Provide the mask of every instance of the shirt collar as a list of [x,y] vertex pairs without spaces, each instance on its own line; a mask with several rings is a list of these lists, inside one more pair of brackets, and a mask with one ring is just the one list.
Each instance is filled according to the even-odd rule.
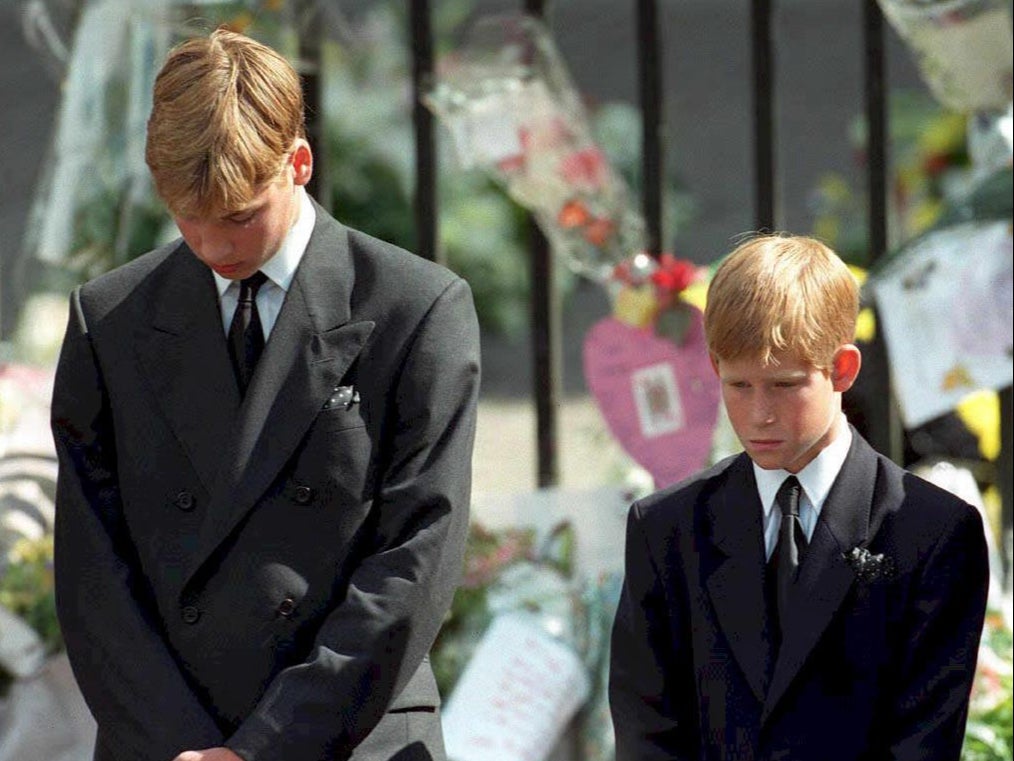
[[[818,517],[830,490],[842,467],[850,449],[852,437],[851,429],[843,412],[838,422],[840,429],[838,435],[807,464],[796,476],[808,501]],[[786,478],[792,474],[783,469],[766,470],[753,463],[753,468],[765,519],[771,512],[777,492]]]
[[[299,212],[297,220],[289,230],[277,252],[264,263],[260,269],[268,278],[270,282],[287,292],[295,275],[296,270],[305,252],[315,225],[315,211],[308,194],[302,186],[296,186],[295,190],[299,198]],[[235,281],[221,276],[212,271],[220,298]]]

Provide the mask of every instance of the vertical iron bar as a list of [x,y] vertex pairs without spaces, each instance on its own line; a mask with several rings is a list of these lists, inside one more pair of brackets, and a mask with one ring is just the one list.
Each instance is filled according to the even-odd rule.
[[662,109],[662,82],[660,70],[660,45],[657,6],[656,0],[638,0],[637,6],[639,91],[642,119],[642,207],[646,225],[648,253],[656,257],[663,248],[662,210],[664,162],[661,138],[664,127]]
[[[537,484],[540,489],[557,485],[560,479],[558,424],[558,411],[561,398],[562,376],[561,366],[562,344],[562,326],[560,301],[555,279],[553,256],[548,242],[531,214],[529,218],[531,270],[531,333],[534,363],[534,387],[537,446]],[[525,13],[544,20],[547,8],[545,0],[525,0]]]
[[868,188],[869,207],[868,212],[869,256],[871,265],[884,255],[887,249],[887,130],[883,18],[876,0],[864,0],[865,88],[865,105],[867,126]]
[[421,256],[429,260],[445,262],[437,245],[437,189],[436,142],[433,116],[423,103],[423,94],[430,83],[433,72],[433,44],[429,1],[425,0],[410,0],[410,16],[412,47],[413,121],[414,126],[416,163],[414,205],[416,237],[415,251]]
[[322,94],[323,83],[321,74],[323,69],[322,60],[319,14],[316,3],[303,1],[299,6],[301,32],[299,36],[298,48],[306,118],[305,130],[313,156],[313,173],[306,189],[321,205],[324,209],[330,211],[333,205],[327,169],[328,165]]
[[548,242],[534,218],[529,219],[532,291],[531,319],[533,354],[535,364],[534,383],[537,447],[537,484],[540,489],[559,484],[560,476],[558,425],[558,411],[561,398],[562,374],[560,365],[562,324],[560,302],[556,287],[552,253]]
[[772,29],[772,0],[753,0],[751,8],[754,130],[755,186],[755,229],[759,231],[774,231],[776,224],[776,208],[777,190],[775,162],[774,105],[775,101],[774,56]]
[[[868,233],[870,266],[878,261],[887,252],[887,183],[888,167],[887,144],[887,110],[885,78],[884,20],[876,0],[864,0],[864,81],[867,130]],[[903,431],[891,389],[888,356],[882,330],[878,329],[870,353],[878,360],[871,363],[867,372],[875,374],[873,384],[884,392],[875,396],[878,408],[870,410],[867,434],[876,449],[896,462],[903,463]]]

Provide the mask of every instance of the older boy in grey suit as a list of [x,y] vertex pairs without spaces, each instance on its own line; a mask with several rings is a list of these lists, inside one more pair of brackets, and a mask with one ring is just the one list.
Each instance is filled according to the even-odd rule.
[[458,582],[466,533],[479,363],[477,326],[468,286],[448,271],[338,223],[305,194],[313,157],[304,136],[301,85],[291,66],[275,52],[243,36],[221,31],[175,48],[157,78],[145,157],[183,237],[75,290],[51,412],[60,465],[56,536],[57,607],[74,671],[99,727],[95,758],[104,761],[317,761],[324,759],[443,759],[439,698],[427,655]]

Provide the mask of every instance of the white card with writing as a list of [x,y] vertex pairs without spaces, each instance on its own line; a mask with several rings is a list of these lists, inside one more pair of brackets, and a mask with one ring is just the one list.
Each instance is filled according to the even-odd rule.
[[952,409],[970,393],[983,389],[1000,389],[1010,385],[1014,376],[1011,357],[1014,346],[1014,277],[1011,226],[1008,221],[969,222],[930,233],[913,243],[872,283],[891,366],[892,383],[906,428],[915,428]]
[[525,613],[510,613],[498,616],[489,627],[448,701],[443,716],[443,728],[448,757],[453,761],[542,761],[549,755],[572,717],[588,697],[590,690],[589,678],[578,656],[569,648],[546,633]]
[[639,369],[631,373],[631,386],[642,434],[646,438],[653,438],[678,431],[684,427],[683,407],[672,366],[667,361]]

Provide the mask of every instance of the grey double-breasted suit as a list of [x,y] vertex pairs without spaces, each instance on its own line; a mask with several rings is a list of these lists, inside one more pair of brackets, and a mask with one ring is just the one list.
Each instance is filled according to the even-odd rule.
[[57,606],[74,672],[99,726],[96,758],[111,761],[169,761],[182,750],[227,745],[249,761],[442,758],[437,691],[427,656],[459,579],[466,532],[479,365],[478,331],[468,286],[444,269],[337,223],[317,206],[317,224],[245,397],[241,399],[230,367],[212,273],[178,240],[76,289],[57,375],[52,414],[60,465],[56,536]]

